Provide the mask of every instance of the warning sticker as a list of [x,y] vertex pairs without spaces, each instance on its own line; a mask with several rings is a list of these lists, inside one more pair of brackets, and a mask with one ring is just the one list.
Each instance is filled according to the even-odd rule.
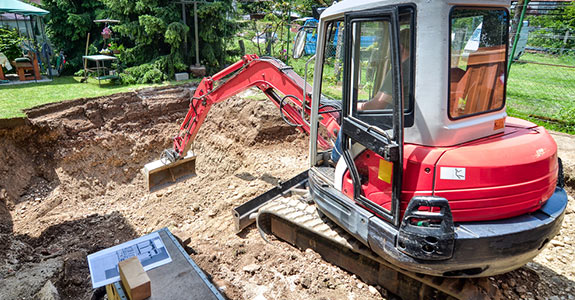
[[440,170],[440,179],[451,180],[465,180],[466,178],[466,168],[448,167],[441,167]]
[[393,163],[380,159],[378,174],[378,178],[383,181],[391,185],[392,177]]

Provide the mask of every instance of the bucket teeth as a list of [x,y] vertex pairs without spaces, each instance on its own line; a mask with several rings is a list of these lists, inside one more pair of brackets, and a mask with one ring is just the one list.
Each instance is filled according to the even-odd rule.
[[152,192],[192,177],[196,175],[195,168],[195,163],[196,157],[191,151],[186,156],[173,162],[169,162],[164,159],[157,160],[147,164],[144,166],[143,171],[146,178],[148,190]]

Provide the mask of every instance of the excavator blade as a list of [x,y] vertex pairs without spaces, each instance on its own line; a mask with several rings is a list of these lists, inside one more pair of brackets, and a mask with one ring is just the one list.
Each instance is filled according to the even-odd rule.
[[186,156],[173,162],[170,162],[165,159],[160,159],[147,164],[144,166],[143,171],[147,181],[148,190],[152,192],[192,177],[196,176],[195,165],[196,156],[190,151]]
[[289,194],[295,194],[300,193],[303,191],[307,193],[308,170],[307,170],[284,182],[280,182],[279,185],[241,205],[233,209],[233,212],[236,232],[240,232],[245,228],[255,222],[255,218],[259,209],[267,203],[280,197]]

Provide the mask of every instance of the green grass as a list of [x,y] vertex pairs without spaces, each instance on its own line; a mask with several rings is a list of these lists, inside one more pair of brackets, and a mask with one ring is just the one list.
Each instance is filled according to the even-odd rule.
[[536,124],[544,127],[548,130],[551,130],[575,135],[575,124],[572,119],[563,120],[555,119],[547,119],[543,117],[539,116],[535,114],[526,113],[515,109],[511,107],[507,107],[507,111],[508,115],[522,119],[527,120]]
[[[509,74],[507,89],[507,110],[510,115],[524,118],[554,130],[575,133],[575,68],[570,68],[528,63],[514,63]],[[527,53],[522,56],[520,60],[551,64],[575,66],[575,58],[571,56],[556,56],[540,54]]]
[[524,53],[520,58],[521,61],[529,61],[543,63],[561,65],[568,65],[572,66],[575,65],[575,56],[571,55],[550,55],[538,53]]
[[161,84],[155,84],[119,85],[102,80],[102,85],[100,88],[96,79],[89,79],[88,83],[80,83],[81,77],[64,76],[64,77],[55,78],[52,82],[35,83],[33,82],[25,84],[0,86],[0,118],[8,118],[21,117],[25,116],[22,110],[43,104],[89,97],[97,97],[135,90],[144,87],[185,83],[190,81],[176,82],[168,82]]

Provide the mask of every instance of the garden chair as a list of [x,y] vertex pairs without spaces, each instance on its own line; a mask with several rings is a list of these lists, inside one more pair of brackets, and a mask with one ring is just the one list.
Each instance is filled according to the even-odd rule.
[[39,80],[41,79],[38,61],[36,54],[32,51],[28,51],[28,53],[24,57],[18,58],[14,60],[13,64],[16,69],[20,81],[35,80]]

